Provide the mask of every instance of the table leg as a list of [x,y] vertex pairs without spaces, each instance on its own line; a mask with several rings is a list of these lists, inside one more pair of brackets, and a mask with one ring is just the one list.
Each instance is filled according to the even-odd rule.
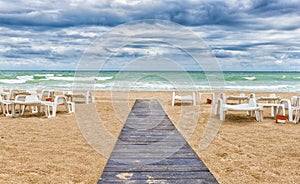
[[15,106],[15,104],[11,104],[11,108],[12,112],[10,113],[12,113],[12,117],[16,117]]

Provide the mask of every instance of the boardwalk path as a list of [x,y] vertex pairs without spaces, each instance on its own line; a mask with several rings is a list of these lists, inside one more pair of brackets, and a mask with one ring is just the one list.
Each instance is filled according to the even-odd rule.
[[173,125],[159,103],[155,100],[137,100],[131,111],[107,164],[98,183],[182,183],[186,184],[213,183],[218,183],[208,169]]

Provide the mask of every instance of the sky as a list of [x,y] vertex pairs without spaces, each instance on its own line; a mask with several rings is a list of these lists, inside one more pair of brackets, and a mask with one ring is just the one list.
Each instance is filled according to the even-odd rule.
[[[209,47],[216,58],[222,70],[227,71],[261,71],[276,71],[280,70],[300,71],[300,0],[228,0],[224,1],[208,0],[117,0],[62,0],[58,1],[50,0],[0,0],[0,70],[75,70],[89,47],[104,35],[125,25],[137,21],[152,19],[169,21],[191,31],[196,35]],[[140,56],[147,56],[152,53],[156,55],[163,53],[179,58],[176,49],[158,45],[143,45],[137,46],[132,44],[117,51],[117,55],[129,58]],[[117,60],[106,69],[117,70],[124,65],[121,60]],[[186,70],[195,70],[194,66],[185,63],[182,58],[182,65],[187,65]],[[154,35],[163,38],[168,34],[162,30],[160,34]],[[112,54],[116,54],[114,49],[106,49]],[[108,48],[113,48],[111,44]],[[140,30],[131,30],[136,32]],[[194,40],[186,40],[191,42]]]

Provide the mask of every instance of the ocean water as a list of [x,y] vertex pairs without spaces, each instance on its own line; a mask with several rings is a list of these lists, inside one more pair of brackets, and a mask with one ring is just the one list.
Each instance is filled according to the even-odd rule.
[[63,71],[0,71],[0,88],[9,89],[38,89],[67,90],[79,89],[100,90],[124,90],[157,91],[188,90],[206,90],[215,89],[234,90],[287,92],[300,92],[300,72],[221,72],[223,73],[210,72],[127,72],[92,71],[86,72]]

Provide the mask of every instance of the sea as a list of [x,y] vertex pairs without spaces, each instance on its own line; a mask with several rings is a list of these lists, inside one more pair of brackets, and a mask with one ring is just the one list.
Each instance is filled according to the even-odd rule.
[[271,92],[300,92],[300,72],[272,72],[254,71],[240,72],[236,71],[212,72],[192,71],[194,72],[148,71],[75,71],[50,71],[46,70],[22,71],[2,70],[0,73],[0,88],[7,89],[42,90],[75,90],[79,89],[86,90],[124,90],[147,91],[165,91],[184,90],[188,91],[193,90],[210,90],[214,89],[225,90],[266,91]]

